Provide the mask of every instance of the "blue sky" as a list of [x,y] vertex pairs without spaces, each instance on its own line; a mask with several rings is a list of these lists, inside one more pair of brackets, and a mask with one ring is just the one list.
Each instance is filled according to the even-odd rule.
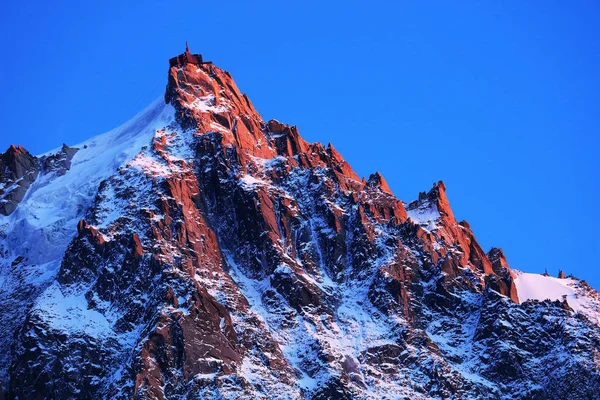
[[542,1],[400,2],[344,2],[343,7],[329,2],[186,2],[147,1],[142,3],[104,1],[100,5],[33,1],[25,4],[4,1],[0,6],[1,62],[0,75],[2,122],[0,149],[18,142],[37,155],[63,144],[74,144],[121,124],[164,92],[169,57],[183,52],[186,39],[192,49],[232,73],[241,90],[248,94],[265,119],[275,118],[297,126],[308,141],[332,142],[361,176],[380,170],[398,197],[409,202],[436,180],[444,179],[456,218],[468,220],[484,249],[502,246],[512,267],[528,271],[557,273],[559,268],[583,278],[600,289],[599,246],[595,230],[600,225],[598,152],[600,139],[600,6],[594,1]]

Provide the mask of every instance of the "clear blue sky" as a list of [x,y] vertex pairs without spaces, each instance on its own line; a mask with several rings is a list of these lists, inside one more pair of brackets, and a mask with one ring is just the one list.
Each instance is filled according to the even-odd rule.
[[187,39],[192,49],[232,73],[241,90],[247,93],[263,116],[296,125],[307,140],[333,143],[361,176],[380,170],[398,197],[409,202],[436,180],[444,179],[456,217],[469,221],[483,247],[502,246],[513,268],[556,274],[559,268],[583,278],[600,289],[599,241],[596,230],[600,225],[598,152],[600,137],[600,6],[597,1],[517,1],[427,2],[347,1],[334,6],[332,2],[211,2],[103,1],[100,6],[80,4],[93,2],[2,2],[0,9],[1,54],[0,79],[2,120],[1,149],[16,141],[36,155],[66,143],[71,145],[121,124],[164,92],[169,57],[182,52]]

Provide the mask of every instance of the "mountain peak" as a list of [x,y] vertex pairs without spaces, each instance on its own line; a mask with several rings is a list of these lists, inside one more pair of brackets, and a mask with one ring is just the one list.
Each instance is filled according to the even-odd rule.
[[204,64],[213,64],[209,61],[203,61],[203,58],[201,54],[192,54],[189,48],[188,42],[186,40],[186,48],[185,52],[177,56],[170,59],[169,63],[171,67],[182,67],[185,65],[189,64],[193,65],[200,66]]
[[[273,119],[265,122],[245,94],[241,93],[230,74],[191,52],[186,43],[186,52],[170,60],[165,97],[124,125],[74,147],[65,146],[37,158],[16,147],[9,149],[14,163],[0,167],[0,201],[10,205],[9,215],[0,217],[0,319],[0,379],[10,398],[135,398],[140,400],[181,398],[287,398],[296,400],[370,398],[587,398],[581,386],[596,394],[600,385],[591,378],[598,367],[596,346],[600,339],[600,296],[582,281],[512,273],[500,248],[484,253],[468,223],[455,220],[442,180],[405,207],[378,171],[362,180],[333,146],[304,141],[297,127]],[[539,285],[552,285],[551,298]]]
[[262,118],[254,108],[248,97],[240,92],[230,74],[210,63],[183,62],[185,63],[172,65],[169,70],[168,81],[165,97],[166,104],[172,104],[176,111],[176,119],[184,129],[193,129],[198,134],[215,132],[223,136],[224,143],[238,147],[254,156],[265,158],[273,158],[276,154],[275,150],[270,146],[264,132]]
[[5,215],[9,215],[16,209],[18,204],[25,196],[30,186],[38,176],[39,167],[37,158],[32,155],[24,148],[20,145],[11,144],[9,148],[4,153],[0,154],[0,214]]
[[374,172],[376,173],[370,175],[368,179],[367,184],[371,186],[379,187],[382,191],[391,195],[394,195],[389,187],[387,182],[381,174],[380,172]]

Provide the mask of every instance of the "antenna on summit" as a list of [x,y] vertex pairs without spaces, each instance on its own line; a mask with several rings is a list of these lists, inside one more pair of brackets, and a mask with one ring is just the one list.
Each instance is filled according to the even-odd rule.
[[203,61],[202,55],[198,54],[192,54],[190,51],[188,42],[186,41],[186,52],[170,59],[169,62],[171,67],[181,67],[187,64],[191,64],[200,66],[204,64],[213,64],[209,61]]

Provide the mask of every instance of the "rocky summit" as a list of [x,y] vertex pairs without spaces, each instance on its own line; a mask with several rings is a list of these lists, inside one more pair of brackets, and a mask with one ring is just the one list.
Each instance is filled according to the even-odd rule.
[[171,60],[165,96],[118,129],[36,157],[20,146],[13,146],[0,156],[0,399],[139,399],[600,399],[600,295],[582,280],[571,276],[554,277],[511,270],[502,249],[483,250],[467,222],[456,220],[441,180],[410,203],[396,198],[380,172],[361,179],[333,146],[304,141],[297,128],[274,120],[264,121],[227,72],[187,51]]

